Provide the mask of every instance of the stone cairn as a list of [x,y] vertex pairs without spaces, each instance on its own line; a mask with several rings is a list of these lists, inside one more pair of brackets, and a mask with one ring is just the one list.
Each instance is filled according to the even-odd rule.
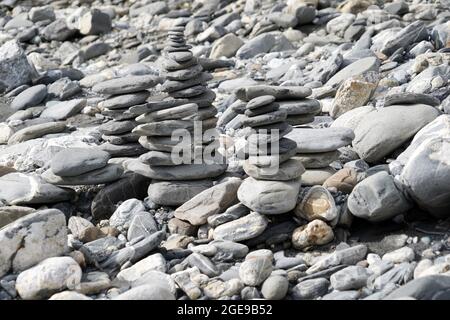
[[242,184],[238,192],[238,198],[246,206],[257,213],[270,215],[286,213],[295,208],[301,183],[300,178],[305,170],[301,162],[295,157],[297,146],[296,142],[285,137],[292,130],[292,126],[288,123],[288,111],[280,106],[276,100],[303,99],[311,93],[309,88],[298,87],[254,86],[238,89],[236,93],[238,99],[249,102],[237,112],[243,114],[242,125],[252,129],[247,138],[248,144],[248,158],[244,163],[244,170],[249,176]]
[[[168,41],[163,51],[163,60],[162,65],[165,70],[166,81],[162,85],[162,90],[165,95],[143,106],[132,108],[132,112],[140,115],[135,119],[139,124],[132,132],[140,136],[139,143],[150,151],[140,156],[138,160],[128,161],[125,165],[129,170],[154,179],[149,188],[149,198],[158,205],[179,206],[213,185],[212,179],[222,174],[226,169],[226,163],[215,160],[204,161],[202,155],[206,148],[214,150],[217,143],[217,135],[211,134],[215,129],[217,121],[216,115],[217,109],[211,104],[215,99],[215,93],[207,87],[207,82],[213,78],[209,73],[205,72],[190,50],[191,46],[185,43],[184,34],[185,26],[178,26],[171,29],[168,33]],[[189,137],[176,136],[180,129],[188,133]],[[204,134],[207,129],[208,133]]]
[[149,89],[161,82],[160,78],[154,75],[130,75],[113,79],[102,82],[93,86],[92,90],[97,93],[107,96],[106,100],[102,101],[98,105],[103,115],[113,120],[100,125],[98,129],[102,135],[102,139],[107,142],[100,146],[101,149],[110,153],[112,157],[119,157],[138,156],[146,152],[146,149],[141,146],[138,142],[139,136],[131,131],[138,125],[134,119],[136,115],[130,112],[130,108],[145,104],[150,95]]

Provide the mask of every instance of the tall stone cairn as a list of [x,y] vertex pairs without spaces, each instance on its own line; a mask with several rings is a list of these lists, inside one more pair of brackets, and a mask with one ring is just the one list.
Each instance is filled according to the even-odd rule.
[[287,213],[295,208],[301,184],[300,177],[306,171],[301,161],[295,157],[297,146],[296,142],[285,137],[292,129],[288,117],[289,111],[281,107],[277,101],[282,97],[286,99],[302,99],[311,93],[307,88],[294,87],[255,86],[238,89],[237,94],[238,98],[247,103],[241,104],[241,110],[235,110],[244,115],[242,119],[242,126],[251,128],[247,138],[248,146],[248,157],[244,163],[243,169],[249,177],[243,182],[238,191],[238,197],[241,202],[253,211],[263,214],[271,215]]
[[135,120],[140,124],[132,131],[140,136],[139,143],[150,151],[144,154],[137,160],[128,161],[126,165],[128,169],[153,179],[149,189],[149,198],[158,205],[177,206],[182,204],[213,185],[212,179],[222,174],[227,169],[224,161],[205,159],[202,154],[207,151],[209,155],[217,156],[214,151],[218,145],[217,135],[215,129],[217,121],[217,110],[212,104],[215,99],[215,93],[207,87],[207,82],[213,78],[209,73],[205,72],[190,50],[191,46],[186,44],[184,37],[184,26],[178,26],[171,29],[168,33],[166,46],[163,51],[163,60],[162,65],[165,70],[166,81],[161,85],[164,96],[157,100],[151,101],[144,107],[136,108],[134,112],[140,114]]

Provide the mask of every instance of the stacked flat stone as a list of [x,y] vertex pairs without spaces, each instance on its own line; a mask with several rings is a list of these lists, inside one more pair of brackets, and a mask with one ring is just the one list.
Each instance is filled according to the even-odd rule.
[[139,136],[131,131],[138,125],[134,120],[136,114],[130,113],[129,109],[134,106],[144,105],[150,94],[147,90],[153,87],[160,82],[159,78],[153,75],[131,75],[102,82],[96,85],[92,88],[94,92],[101,94],[106,95],[107,99],[99,103],[103,115],[113,120],[101,125],[98,129],[102,135],[102,139],[107,143],[102,144],[100,148],[108,152],[114,157],[138,156],[146,152],[146,149],[141,146],[138,142]]
[[286,136],[296,142],[297,146],[297,152],[296,156],[300,159],[307,170],[302,177],[302,184],[310,186],[317,185],[321,185],[330,177],[337,171],[329,165],[340,158],[340,153],[339,149],[346,146],[351,145],[354,135],[353,130],[348,128],[336,127],[331,127],[327,128],[295,128]]
[[[153,179],[149,189],[149,198],[158,205],[179,206],[199,193],[212,186],[212,179],[222,174],[226,169],[226,164],[217,162],[205,163],[202,159],[202,152],[207,147],[211,150],[212,145],[217,144],[214,138],[204,138],[202,133],[208,130],[215,130],[217,120],[216,116],[217,110],[212,104],[215,99],[215,93],[207,87],[207,81],[213,77],[205,71],[190,51],[191,47],[184,42],[184,26],[178,26],[171,29],[168,33],[168,42],[163,51],[163,60],[162,64],[165,70],[166,81],[162,85],[162,91],[166,94],[162,99],[151,101],[145,106],[132,108],[131,113],[140,114],[136,119],[139,124],[132,132],[140,136],[139,143],[151,152],[144,153],[138,160],[129,161],[125,164],[128,169]],[[172,152],[183,145],[191,150],[191,154],[181,164],[172,157]],[[180,128],[190,133],[191,142],[184,139],[172,139],[172,134]],[[193,132],[194,127],[200,129],[200,141],[194,140]]]
[[121,178],[123,173],[123,169],[120,165],[114,164],[109,164],[110,154],[97,148],[92,147],[90,148],[70,148],[64,149],[56,154],[51,160],[49,169],[42,174],[42,178],[49,183],[56,185],[96,185],[109,183],[117,180]]
[[241,99],[248,102],[240,112],[245,114],[242,120],[243,126],[252,128],[247,138],[248,146],[248,158],[244,163],[244,169],[249,177],[243,182],[238,191],[238,199],[246,206],[256,212],[263,214],[280,214],[288,212],[295,208],[301,184],[300,178],[305,170],[300,160],[294,157],[296,153],[297,145],[294,141],[285,137],[292,130],[292,126],[287,122],[288,112],[280,107],[279,103],[275,102],[276,99],[302,99],[311,93],[307,88],[298,87],[253,86],[237,90],[237,96]]

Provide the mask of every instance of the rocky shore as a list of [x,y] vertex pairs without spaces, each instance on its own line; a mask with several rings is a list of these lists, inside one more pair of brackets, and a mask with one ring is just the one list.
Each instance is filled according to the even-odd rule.
[[[156,300],[243,300],[258,299],[317,300],[450,299],[450,2],[418,0],[193,0],[130,0],[28,1],[6,0],[0,1],[0,300]],[[173,156],[182,149],[182,159]]]

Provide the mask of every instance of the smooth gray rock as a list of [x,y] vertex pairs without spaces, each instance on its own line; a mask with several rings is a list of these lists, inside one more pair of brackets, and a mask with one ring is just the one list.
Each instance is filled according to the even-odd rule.
[[23,91],[18,95],[14,99],[11,104],[11,108],[15,110],[20,110],[35,106],[42,102],[45,98],[47,94],[47,89],[45,85],[37,85],[29,88]]
[[199,253],[192,253],[187,259],[188,262],[191,267],[197,267],[201,272],[202,273],[210,277],[214,277],[219,275],[219,271],[217,268],[210,259]]
[[282,276],[271,276],[266,279],[262,285],[261,291],[264,298],[270,300],[279,300],[283,299],[286,295],[289,287],[289,282],[286,277]]
[[98,127],[98,131],[106,135],[116,135],[125,133],[133,131],[131,130],[136,126],[136,122],[129,120],[131,121],[110,121],[103,124]]
[[350,145],[355,136],[355,135],[351,129],[339,127],[333,128],[328,128],[313,129],[305,128],[294,128],[293,131],[287,134],[286,138],[293,140],[297,143],[297,153],[318,153],[334,151],[344,146]]
[[40,118],[48,118],[58,120],[65,120],[68,118],[80,113],[86,105],[87,101],[86,99],[76,99],[57,103],[49,106],[41,113]]
[[131,93],[138,92],[153,87],[162,81],[161,79],[153,75],[131,75],[109,80],[97,84],[92,87],[93,91],[100,94],[111,95],[115,95]]
[[28,204],[43,204],[59,202],[68,200],[72,197],[72,193],[67,190],[65,190],[47,183],[39,176],[29,175],[16,172],[18,173],[10,173],[0,177],[0,184],[4,186],[8,186],[8,188],[0,188],[0,199],[11,205]]
[[144,103],[151,94],[147,91],[139,92],[114,96],[106,100],[99,103],[99,106],[110,109],[119,109],[126,108]]
[[0,252],[0,277],[2,277],[10,271],[17,272],[25,270],[47,258],[62,255],[67,251],[67,232],[65,215],[61,211],[54,209],[47,209],[34,212],[0,229],[0,245],[2,249]]
[[259,180],[249,177],[243,181],[238,191],[238,199],[246,206],[252,210],[264,214],[279,214],[288,212],[294,208],[296,204],[297,198],[301,183],[299,179],[288,181],[281,181]]
[[165,181],[153,180],[151,184],[148,189],[148,195],[151,200],[156,203],[161,205],[172,206],[179,206],[185,203],[191,199],[198,194],[204,191],[213,186],[212,181],[210,180],[179,181]]
[[245,101],[249,101],[255,98],[262,96],[273,96],[277,100],[289,100],[302,99],[307,97],[312,94],[312,90],[310,88],[299,86],[281,86],[259,85],[255,85],[251,86],[247,86],[237,89],[235,93],[238,98]]
[[60,133],[66,129],[66,122],[46,122],[39,124],[31,125],[14,133],[8,140],[8,144],[10,145],[34,139],[39,138],[48,134],[56,133]]
[[18,293],[22,299],[27,300],[44,299],[49,297],[54,293],[59,292],[67,288],[69,289],[73,289],[80,283],[82,275],[81,267],[78,264],[72,257],[52,257],[41,262],[37,265],[19,274],[16,281],[16,288]]
[[391,94],[384,97],[384,106],[396,105],[401,104],[401,105],[410,104],[424,104],[437,107],[441,102],[436,98],[430,95],[426,94],[414,93],[406,92],[402,93]]
[[355,135],[353,142],[353,147],[362,159],[370,163],[379,161],[407,141],[423,127],[432,121],[439,115],[439,111],[432,106],[420,104],[412,105],[396,105],[372,111],[364,115],[354,131]]
[[234,34],[230,33],[216,40],[213,44],[209,58],[213,59],[217,59],[223,56],[229,58],[234,57],[236,53],[239,49],[245,43],[241,39]]
[[123,173],[123,169],[120,165],[114,164],[109,164],[101,168],[97,169],[75,176],[64,176],[64,177],[56,175],[50,168],[42,174],[42,178],[46,180],[49,183],[57,185],[90,185],[103,184],[111,182],[120,179]]
[[145,176],[153,179],[174,181],[189,180],[197,180],[216,177],[222,174],[226,170],[226,165],[220,164],[186,164],[168,167],[169,166],[150,166],[136,160],[130,160],[123,165],[126,169]]
[[393,177],[386,172],[378,172],[357,184],[350,195],[347,202],[349,210],[356,216],[363,219],[374,222],[378,222],[388,220],[395,216],[405,212],[412,207],[411,202],[405,197],[403,188],[400,183],[395,181]]
[[415,148],[410,154],[409,158],[405,165],[401,174],[400,179],[404,184],[416,203],[432,214],[438,217],[448,217],[450,206],[450,190],[447,182],[450,176],[450,166],[449,159],[450,151],[448,133],[448,126],[433,136],[424,135],[425,140],[420,143],[414,144]]
[[110,157],[109,153],[95,148],[66,148],[57,153],[51,160],[50,167],[53,173],[58,176],[69,177],[77,176],[106,166]]
[[327,86],[337,87],[344,81],[352,77],[366,73],[370,71],[378,71],[379,65],[380,65],[379,60],[375,57],[368,57],[359,60],[353,63],[342,69],[338,72],[326,82]]

